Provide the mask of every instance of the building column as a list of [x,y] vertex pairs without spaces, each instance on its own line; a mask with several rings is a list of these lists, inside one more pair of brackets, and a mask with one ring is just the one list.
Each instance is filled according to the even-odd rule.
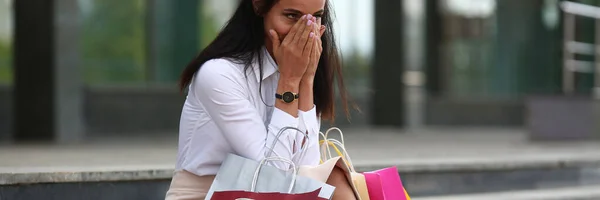
[[443,82],[442,83],[443,71],[441,68],[441,54],[440,45],[442,41],[442,16],[440,10],[440,2],[443,0],[430,0],[426,2],[426,41],[425,39],[426,47],[426,59],[425,59],[427,83],[426,85],[429,97],[441,95]]
[[77,0],[49,0],[32,2],[19,0],[14,2],[15,23],[14,46],[14,75],[13,116],[13,137],[17,141],[29,141],[72,142],[81,140],[84,134],[82,106],[83,98],[83,88],[79,63],[79,31],[78,24],[79,14]]
[[402,0],[390,0],[392,1],[374,0],[375,16],[375,41],[372,75],[374,94],[372,102],[372,124],[376,126],[382,126],[399,127],[403,126],[405,120],[404,117],[405,110],[404,105],[404,90],[402,80],[402,76],[404,69],[404,64],[400,58],[404,53],[403,45]]
[[405,127],[411,129],[416,129],[422,127],[425,123],[425,109],[426,95],[425,80],[426,74],[424,61],[426,48],[426,1],[420,0],[403,0],[403,23],[404,29],[403,34],[404,46],[403,44],[404,52],[402,56],[400,56],[405,64],[402,78],[405,95]]

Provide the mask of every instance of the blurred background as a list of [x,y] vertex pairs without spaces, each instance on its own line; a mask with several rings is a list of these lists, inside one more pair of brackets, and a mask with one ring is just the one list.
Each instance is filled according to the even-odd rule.
[[[342,51],[348,88],[363,113],[354,112],[350,123],[341,116],[336,124],[354,126],[414,126],[440,125],[473,126],[508,126],[521,127],[525,125],[524,99],[531,94],[560,94],[562,84],[564,15],[559,8],[559,0],[471,0],[383,1],[377,7],[374,1],[332,1],[336,16],[336,32]],[[176,82],[183,67],[206,45],[213,39],[238,4],[236,0],[174,0],[88,0],[66,1],[54,10],[36,5],[23,5],[23,15],[15,15],[17,7],[12,0],[2,0],[0,8],[0,128],[3,141],[15,134],[14,120],[20,111],[15,109],[14,94],[19,94],[56,101],[74,95],[78,102],[55,102],[46,106],[69,107],[82,118],[76,121],[87,135],[123,133],[128,134],[173,131],[177,130],[180,107],[184,96],[176,90]],[[582,17],[576,20],[576,34],[579,41],[593,43],[595,20]],[[22,82],[45,85],[50,96],[42,97],[26,85],[27,91],[14,91],[22,67]],[[593,83],[592,73],[581,73],[576,81],[578,94],[591,94]],[[19,36],[23,38],[22,49],[35,49],[40,52],[22,52],[23,66],[18,62]],[[36,24],[47,26],[38,30],[50,36],[33,41]],[[43,14],[47,21],[29,25],[27,19]],[[47,109],[48,121],[58,110]],[[592,5],[599,5],[597,0],[580,1]],[[592,56],[583,55],[582,60],[594,61]],[[418,97],[417,102],[410,101],[410,95]],[[19,27],[19,16],[23,16],[23,24]],[[61,118],[57,121],[70,121],[75,119]],[[66,86],[56,83],[60,79],[65,82]],[[46,12],[36,14],[35,9]],[[22,31],[14,29],[23,26]],[[64,90],[67,94],[57,94]]]
[[[600,66],[600,29],[600,0],[330,0],[335,10],[335,32],[342,51],[347,88],[360,110],[351,110],[351,120],[346,120],[340,110],[335,124],[323,124],[322,130],[337,125],[358,139],[367,134],[383,141],[393,138],[409,142],[412,147],[435,144],[452,145],[466,140],[481,145],[493,145],[507,138],[501,152],[512,155],[520,153],[512,144],[537,145],[536,141],[550,141],[566,151],[583,152],[578,146],[597,153],[595,144],[583,144],[600,138],[600,108],[594,90],[600,83],[594,76]],[[72,151],[85,150],[87,144],[104,140],[107,145],[130,139],[149,146],[165,143],[167,162],[175,157],[178,122],[185,95],[177,90],[177,81],[183,67],[215,37],[237,6],[238,0],[50,0],[46,1],[0,0],[0,148],[0,167],[32,166],[45,165],[40,158],[45,150],[77,145]],[[423,177],[409,175],[407,185],[414,188],[416,195],[463,193],[488,190],[417,189]],[[366,147],[353,151],[360,156],[379,155],[377,149]],[[48,166],[79,166],[77,161],[69,165],[61,161]],[[578,167],[571,175],[584,177]],[[66,151],[57,151],[51,156],[62,157]],[[381,160],[400,160],[394,154]],[[516,173],[517,169],[506,169],[506,173]],[[414,158],[422,155],[408,151]],[[588,162],[600,163],[596,157]],[[374,139],[371,145],[381,145]],[[539,150],[540,154],[554,150]],[[125,145],[124,149],[136,148]]]

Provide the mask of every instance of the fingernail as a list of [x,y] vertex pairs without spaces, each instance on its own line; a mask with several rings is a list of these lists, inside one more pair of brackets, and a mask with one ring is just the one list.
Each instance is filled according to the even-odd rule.
[[314,37],[314,33],[312,32],[309,34],[309,37],[312,37],[310,38]]
[[308,14],[307,17],[308,19],[312,19],[312,15],[310,14]]
[[314,22],[317,22],[317,18],[315,17],[312,18]]
[[306,19],[307,15],[304,15],[300,18],[302,19]]
[[310,20],[309,21],[308,19],[307,24],[309,27],[312,23],[312,21]]

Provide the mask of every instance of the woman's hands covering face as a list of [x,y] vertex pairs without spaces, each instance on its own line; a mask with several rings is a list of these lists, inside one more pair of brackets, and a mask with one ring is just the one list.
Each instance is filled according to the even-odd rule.
[[309,79],[313,80],[322,50],[321,35],[325,32],[325,27],[321,25],[321,19],[310,15],[305,15],[294,25],[283,41],[280,40],[278,34],[273,30],[268,31],[273,44],[273,54],[279,66],[279,70],[282,78],[286,78],[291,80],[298,81]]

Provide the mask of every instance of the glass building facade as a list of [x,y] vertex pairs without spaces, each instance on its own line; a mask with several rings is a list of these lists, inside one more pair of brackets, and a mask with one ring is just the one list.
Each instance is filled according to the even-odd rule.
[[[355,127],[380,125],[403,126],[412,115],[406,115],[411,106],[400,100],[377,100],[386,97],[375,94],[386,92],[399,92],[404,99],[408,93],[400,91],[383,91],[378,85],[379,74],[389,71],[394,78],[385,80],[392,84],[389,88],[404,88],[403,71],[412,67],[405,60],[417,60],[417,67],[424,73],[423,125],[499,126],[522,126],[524,119],[523,101],[530,94],[560,94],[562,58],[562,14],[558,6],[559,0],[430,0],[421,5],[422,12],[416,12],[409,0],[382,2],[371,0],[331,0],[335,8],[337,37],[343,54],[346,80],[349,91],[362,112],[352,111],[352,122],[338,118],[337,125]],[[206,45],[213,39],[235,9],[238,0],[73,0],[77,16],[77,38],[78,66],[81,70],[83,105],[81,109],[86,133],[163,131],[174,132],[177,127],[179,109],[183,96],[176,90],[176,81],[182,68]],[[19,23],[15,13],[15,0],[0,1],[0,133],[0,138],[11,138],[14,120],[13,91],[15,68],[14,43],[15,23]],[[409,46],[419,44],[408,42],[402,34],[413,32],[406,19],[418,16],[422,23],[422,46]],[[594,20],[578,18],[577,38],[585,42],[594,43]],[[578,76],[578,92],[589,93],[593,80],[591,75],[582,74]],[[402,113],[380,115],[376,105],[382,103]],[[377,40],[399,41],[400,46],[381,49]],[[388,55],[398,55],[389,61],[380,57],[382,51],[392,51]],[[387,6],[397,8],[398,14],[378,10]],[[597,0],[581,0],[577,2],[600,6]],[[396,35],[382,35],[376,30],[400,33]],[[580,59],[593,61],[593,57],[584,57]],[[23,10],[19,10],[26,15],[35,15]]]
[[[529,1],[507,0],[472,1],[462,0],[446,0],[431,8],[429,26],[429,51],[427,57],[430,62],[428,66],[429,92],[430,96],[428,118],[432,124],[455,125],[499,125],[522,126],[526,117],[524,103],[531,95],[562,95],[563,15],[559,7],[560,0],[535,0]],[[579,42],[594,43],[594,20],[587,18],[577,18],[576,35]],[[593,81],[592,74],[581,73],[577,75],[577,91],[582,94],[590,95]],[[591,5],[598,5],[597,1],[575,1]],[[593,57],[586,57],[582,60],[593,61]]]

